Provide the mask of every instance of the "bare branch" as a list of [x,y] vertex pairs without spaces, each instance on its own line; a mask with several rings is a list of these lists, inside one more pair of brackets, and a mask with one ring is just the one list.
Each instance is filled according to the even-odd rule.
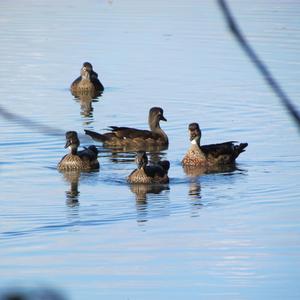
[[58,135],[63,135],[66,133],[60,129],[45,125],[41,123],[34,121],[33,121],[28,118],[13,113],[0,106],[0,115],[6,119],[9,120],[13,121],[18,124],[36,131],[40,132],[44,134],[57,136]]
[[267,67],[258,56],[255,52],[242,34],[237,24],[234,19],[234,18],[227,5],[226,0],[218,0],[218,3],[223,13],[229,28],[232,33],[237,40],[239,44],[261,74],[266,82],[288,110],[291,115],[293,116],[299,127],[300,127],[300,116],[299,112],[287,95],[283,90],[278,82],[276,81]]

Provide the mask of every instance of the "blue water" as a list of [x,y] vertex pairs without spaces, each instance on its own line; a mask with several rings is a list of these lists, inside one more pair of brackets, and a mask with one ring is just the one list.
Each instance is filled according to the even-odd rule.
[[[214,1],[139,1],[135,0],[121,1],[27,1],[0,1],[0,110],[0,190],[0,289],[13,288],[52,287],[70,299],[252,299],[300,299],[300,258],[300,150],[299,129],[244,55],[227,30],[218,7]],[[66,152],[64,134],[68,129],[79,132],[82,146],[96,143],[84,134],[84,128],[103,132],[110,124],[146,128],[149,107],[161,106],[168,121],[161,124],[170,139],[169,148],[157,154],[171,162],[170,183],[161,187],[138,189],[126,184],[126,177],[135,167],[132,153],[116,153],[101,147],[99,157],[101,167],[99,172],[83,173],[78,176],[65,176],[56,170],[57,163]],[[299,64],[300,40],[300,7],[297,1],[271,1],[229,1],[244,33],[298,107],[300,107]],[[235,140],[249,143],[245,153],[240,155],[236,171],[198,176],[187,176],[179,163],[189,146],[187,127],[190,122],[200,122],[203,144]],[[92,102],[76,100],[69,91],[70,84],[78,75],[84,60],[92,63],[106,89],[102,96]],[[4,117],[4,111],[11,113],[9,120]]]

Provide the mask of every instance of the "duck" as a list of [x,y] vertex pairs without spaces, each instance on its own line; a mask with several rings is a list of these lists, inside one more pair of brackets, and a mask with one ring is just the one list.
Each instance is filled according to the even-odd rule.
[[86,67],[83,67],[81,70],[80,75],[81,73],[81,79],[74,88],[73,91],[76,95],[82,95],[80,94],[86,95],[84,94],[93,95],[97,92],[96,91],[94,84],[92,83],[90,74]]
[[135,184],[157,184],[155,183],[165,184],[169,182],[168,172],[170,167],[170,161],[166,160],[161,161],[156,164],[152,165],[148,165],[148,159],[147,155],[145,151],[138,151],[135,160],[138,168],[134,170],[127,178],[128,183]]
[[92,64],[88,62],[84,62],[82,67],[80,71],[80,76],[76,79],[72,83],[70,88],[72,93],[76,95],[82,93],[91,93],[95,94],[100,93],[104,91],[104,87],[98,78],[98,74],[93,70],[93,68]]
[[222,143],[206,145],[200,145],[201,134],[201,130],[198,123],[190,123],[188,127],[190,138],[191,144],[190,148],[185,155],[182,160],[182,166],[198,167],[215,170],[218,167],[222,167],[226,165],[234,164],[237,157],[243,152],[244,152],[249,143],[239,143],[234,141],[230,141]]
[[100,166],[99,162],[97,158],[98,150],[95,145],[90,145],[89,147],[85,147],[84,150],[78,151],[78,149],[80,142],[76,131],[67,131],[66,134],[66,141],[65,148],[70,148],[70,153],[64,156],[58,164],[58,169],[61,171],[72,171],[76,170],[85,171],[97,170]]
[[141,148],[149,146],[158,146],[167,147],[169,142],[168,137],[165,132],[161,129],[160,125],[160,121],[167,121],[163,113],[163,109],[159,107],[153,107],[149,110],[148,123],[151,130],[144,130],[127,127],[109,126],[109,132],[103,134],[99,133],[89,130],[85,130],[86,134],[96,141],[102,142],[104,146],[128,146],[132,148]]

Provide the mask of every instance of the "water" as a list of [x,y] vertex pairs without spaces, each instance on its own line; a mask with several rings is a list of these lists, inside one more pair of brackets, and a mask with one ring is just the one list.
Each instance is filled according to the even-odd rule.
[[[0,1],[1,111],[6,110],[17,118],[1,119],[0,162],[1,191],[0,232],[0,288],[41,286],[54,287],[71,299],[184,299],[299,299],[300,234],[299,181],[300,169],[299,132],[290,117],[245,57],[226,29],[216,3],[212,1],[71,1],[27,1]],[[94,142],[82,133],[84,129],[101,130],[112,124],[147,128],[148,109],[153,106],[162,106],[168,122],[161,124],[170,139],[170,147],[158,154],[171,162],[169,185],[141,190],[130,187],[124,178],[135,168],[132,153],[113,153],[101,147],[99,172],[68,177],[56,171],[56,164],[64,154],[64,131],[77,130],[83,146]],[[297,1],[270,1],[247,4],[242,1],[230,1],[231,6],[248,38],[299,108],[300,7]],[[190,177],[183,172],[180,161],[188,147],[187,124],[197,121],[201,125],[204,144],[232,140],[250,143],[238,160],[238,169],[233,172]],[[91,61],[106,89],[103,95],[91,103],[80,103],[70,93],[68,88],[84,61]]]

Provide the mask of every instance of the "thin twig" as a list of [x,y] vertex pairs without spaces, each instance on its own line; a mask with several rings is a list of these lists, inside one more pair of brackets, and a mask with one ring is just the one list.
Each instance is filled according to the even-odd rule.
[[236,39],[238,40],[239,44],[256,67],[259,71],[267,83],[283,104],[294,118],[300,128],[300,116],[299,112],[293,104],[291,100],[283,90],[278,82],[276,81],[267,67],[258,56],[255,52],[242,34],[237,24],[234,19],[234,18],[227,5],[226,0],[218,0],[218,3],[223,13],[226,20],[228,26],[231,31]]

